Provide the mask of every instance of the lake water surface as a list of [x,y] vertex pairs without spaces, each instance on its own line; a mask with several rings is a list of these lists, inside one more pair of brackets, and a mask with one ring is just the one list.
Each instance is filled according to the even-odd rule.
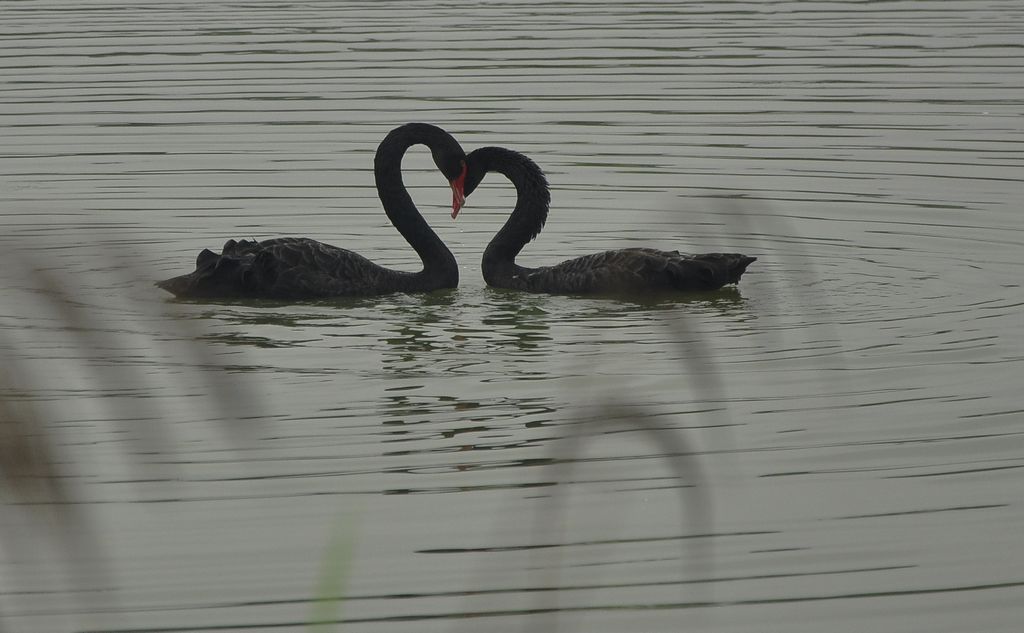
[[[32,433],[50,447],[65,501],[41,504],[4,489],[0,607],[4,631],[555,631],[1016,632],[1024,612],[1024,402],[1024,292],[1024,5],[1016,1],[818,2],[180,2],[0,2],[0,248],[0,327],[5,397],[31,407],[42,420]],[[482,249],[514,204],[514,192],[499,176],[489,176],[454,223],[447,215],[450,192],[422,147],[411,150],[403,166],[415,200],[460,261],[463,282],[454,292],[299,304],[174,302],[151,282],[192,270],[195,254],[232,238],[308,236],[358,251],[385,265],[414,270],[417,258],[383,215],[373,185],[372,154],[388,130],[409,120],[441,124],[467,148],[498,144],[529,153],[548,173],[554,202],[546,228],[519,260],[534,266],[613,247],[643,245],[692,251],[738,251],[759,257],[737,289],[649,301],[537,296],[486,288],[478,271]]]

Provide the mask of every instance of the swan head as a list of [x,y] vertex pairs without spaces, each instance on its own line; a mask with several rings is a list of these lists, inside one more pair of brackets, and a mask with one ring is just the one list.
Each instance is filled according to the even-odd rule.
[[477,154],[477,150],[473,150],[468,157],[469,166],[466,177],[464,181],[464,195],[468,197],[478,187],[489,170],[489,165],[485,161],[476,159]]
[[435,164],[449,182],[453,195],[452,218],[457,215],[465,201],[464,184],[467,166],[467,155],[456,139],[443,129],[433,124],[411,122],[392,129],[379,146],[375,158],[375,174],[379,188],[391,186],[384,181],[396,179],[401,186],[400,163],[406,149],[413,145],[423,144],[429,147]]
[[432,156],[436,166],[442,172],[449,183],[452,190],[452,219],[456,218],[465,201],[464,185],[467,173],[467,167],[466,156],[459,146],[455,144],[455,148],[446,147],[432,152]]
[[543,172],[537,164],[523,153],[506,148],[493,146],[477,148],[467,155],[468,171],[464,184],[464,192],[467,197],[473,192],[489,172],[495,172],[503,174],[518,186],[520,183],[546,190],[548,185]]
[[489,172],[498,172],[510,179],[521,194],[525,193],[537,200],[543,201],[545,209],[550,199],[547,181],[541,168],[528,157],[520,152],[501,147],[482,147],[474,150],[467,156],[468,170],[463,183],[463,192],[466,197],[472,194]]

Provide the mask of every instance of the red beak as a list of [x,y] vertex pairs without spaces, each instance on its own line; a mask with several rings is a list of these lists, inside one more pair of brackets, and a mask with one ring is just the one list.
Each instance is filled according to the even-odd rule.
[[450,181],[450,185],[453,193],[452,211],[451,218],[456,219],[458,214],[465,202],[464,185],[467,172],[467,166],[463,161],[461,174],[456,178]]

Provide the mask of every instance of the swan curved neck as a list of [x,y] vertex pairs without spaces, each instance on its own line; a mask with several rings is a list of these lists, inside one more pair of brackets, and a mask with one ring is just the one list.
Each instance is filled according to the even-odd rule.
[[526,274],[529,270],[515,264],[515,259],[525,245],[539,234],[547,218],[550,201],[550,195],[547,181],[541,169],[530,159],[521,153],[501,148],[494,147],[475,150],[469,160],[472,167],[487,172],[494,171],[505,175],[515,187],[517,192],[517,203],[509,217],[485,249],[481,269],[486,282],[493,286],[508,287],[513,277]]
[[458,145],[451,136],[439,128],[427,124],[411,123],[393,129],[379,145],[374,160],[374,168],[376,187],[388,218],[419,256],[424,267],[421,272],[403,274],[412,286],[425,282],[441,287],[455,287],[458,283],[458,265],[452,253],[429,225],[415,206],[403,182],[401,170],[401,161],[408,149],[415,144],[425,144],[433,151],[448,144]]

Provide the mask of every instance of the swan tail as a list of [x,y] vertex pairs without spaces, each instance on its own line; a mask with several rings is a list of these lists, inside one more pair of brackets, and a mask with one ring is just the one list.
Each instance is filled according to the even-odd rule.
[[749,265],[756,261],[756,257],[733,253],[709,253],[678,259],[667,267],[675,290],[714,290],[728,284],[737,284]]
[[273,284],[276,274],[272,256],[265,252],[256,253],[248,252],[246,248],[251,242],[236,242],[232,240],[225,244],[223,253],[219,255],[205,248],[198,256],[196,262],[196,270],[191,273],[156,282],[156,286],[180,298],[243,297],[258,293],[258,289]]
[[758,259],[755,257],[738,254],[726,254],[724,257],[724,273],[727,284],[737,284],[749,265]]

